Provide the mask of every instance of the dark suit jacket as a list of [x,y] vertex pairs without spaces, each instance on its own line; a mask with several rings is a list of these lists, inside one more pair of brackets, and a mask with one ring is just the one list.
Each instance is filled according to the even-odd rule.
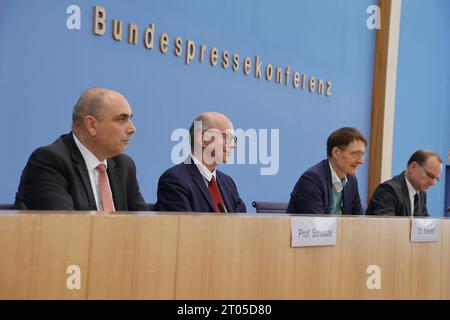
[[[160,178],[158,183],[156,211],[200,212],[213,212],[215,211],[213,202],[205,182],[196,165],[192,163],[191,164],[181,163],[167,170]],[[217,170],[216,171],[216,180],[226,207],[227,212],[246,213],[246,206],[240,197],[235,184],[231,177]]]
[[[370,201],[366,212],[369,215],[386,215],[407,216],[411,216],[411,205],[404,171],[401,174],[379,185],[374,192]],[[429,216],[426,204],[426,192],[420,192],[419,212],[415,216]]]
[[[22,173],[16,199],[15,208],[22,208],[24,204],[28,209],[37,210],[97,210],[96,204],[84,158],[75,143],[72,133],[63,135],[50,145],[39,148],[32,153]],[[136,169],[133,160],[125,154],[122,154],[107,160],[108,166],[107,172],[113,197],[114,204],[116,211],[137,211],[148,209],[140,192],[136,176]]]
[[[331,210],[332,184],[331,171],[327,159],[320,162],[303,173],[297,182],[292,192],[287,211],[289,213],[316,214],[329,214]],[[347,175],[348,183],[344,186],[342,196],[343,201],[342,214],[353,214],[358,215],[363,214],[361,204],[356,176]]]

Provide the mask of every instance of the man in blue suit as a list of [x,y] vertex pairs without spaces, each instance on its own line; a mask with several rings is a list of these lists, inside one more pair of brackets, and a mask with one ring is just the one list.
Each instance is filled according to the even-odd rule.
[[355,175],[359,166],[364,163],[365,155],[365,149],[367,142],[363,135],[355,128],[345,127],[334,131],[329,137],[327,141],[327,159],[323,160],[303,173],[293,189],[287,211],[289,213],[316,214],[353,214],[358,215],[363,214],[358,188],[358,184]]
[[156,211],[168,211],[189,212],[246,213],[246,207],[239,195],[237,188],[232,178],[224,173],[216,170],[217,164],[226,163],[232,150],[235,146],[236,139],[232,123],[225,115],[214,112],[206,112],[199,115],[194,121],[190,129],[191,154],[184,162],[169,169],[161,176],[158,183]]

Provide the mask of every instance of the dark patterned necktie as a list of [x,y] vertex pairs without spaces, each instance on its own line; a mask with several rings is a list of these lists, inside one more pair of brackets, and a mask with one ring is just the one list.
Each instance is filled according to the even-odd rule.
[[420,211],[419,209],[420,203],[419,197],[419,193],[416,193],[414,196],[414,216],[417,216]]
[[214,176],[212,176],[212,177],[208,184],[208,189],[213,201],[215,208],[215,212],[224,212],[225,210],[224,202],[217,184],[216,180]]

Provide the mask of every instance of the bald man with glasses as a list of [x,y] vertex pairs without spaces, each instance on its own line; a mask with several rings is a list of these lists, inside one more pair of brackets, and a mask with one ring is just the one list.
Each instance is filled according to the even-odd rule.
[[241,213],[246,213],[246,206],[240,197],[235,183],[231,177],[216,169],[218,165],[226,163],[237,141],[232,123],[225,115],[215,112],[206,112],[199,115],[191,125],[190,132],[191,153],[183,163],[174,166],[163,173],[158,183],[156,211],[196,212]]
[[437,183],[441,174],[443,163],[439,155],[429,150],[419,150],[412,154],[408,161],[406,170],[389,180],[379,185],[373,194],[368,206],[366,213],[370,215],[414,216],[429,216],[426,204],[426,190]]

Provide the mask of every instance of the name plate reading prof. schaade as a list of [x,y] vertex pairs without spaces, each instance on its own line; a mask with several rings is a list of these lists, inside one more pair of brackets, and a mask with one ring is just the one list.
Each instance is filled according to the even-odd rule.
[[298,247],[321,246],[332,246],[336,245],[336,224],[337,222],[336,217],[291,217],[291,247]]
[[440,240],[440,221],[435,219],[412,219],[411,228],[411,242],[436,242]]

